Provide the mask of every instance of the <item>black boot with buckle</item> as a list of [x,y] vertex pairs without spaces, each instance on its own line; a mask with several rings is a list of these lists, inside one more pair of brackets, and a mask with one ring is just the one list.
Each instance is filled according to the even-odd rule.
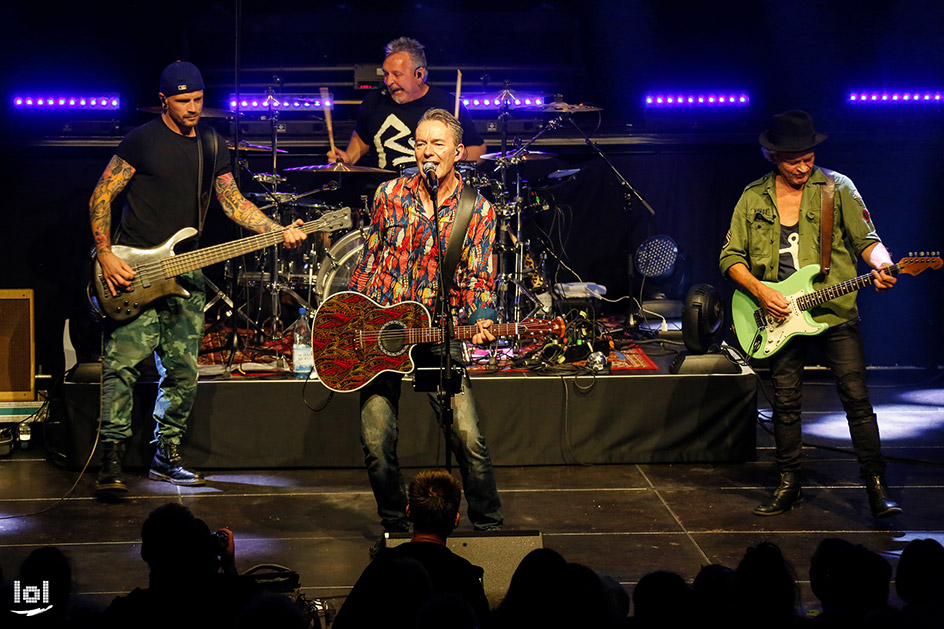
[[895,502],[889,498],[889,492],[884,478],[880,475],[870,475],[865,478],[865,482],[869,500],[870,507],[873,517],[878,518],[883,518],[893,516],[902,513],[901,507]]
[[127,444],[123,441],[115,441],[107,440],[101,442],[102,448],[102,454],[101,467],[97,477],[95,491],[96,495],[99,499],[111,501],[118,499],[127,492],[127,488],[122,467]]
[[781,472],[780,484],[769,498],[753,510],[754,515],[765,516],[778,515],[796,506],[802,502],[802,491],[798,472]]
[[179,452],[179,445],[160,441],[152,461],[148,476],[152,480],[171,482],[176,485],[184,485],[193,486],[206,484],[203,475],[199,472],[186,469],[182,457]]

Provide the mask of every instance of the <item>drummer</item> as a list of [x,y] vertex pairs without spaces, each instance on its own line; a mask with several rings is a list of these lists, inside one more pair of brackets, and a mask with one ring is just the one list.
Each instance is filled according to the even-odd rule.
[[[386,44],[383,66],[384,87],[373,90],[364,98],[357,116],[355,129],[346,150],[337,149],[326,153],[331,163],[340,160],[348,164],[355,164],[362,160],[362,165],[394,170],[415,165],[414,144],[415,129],[426,110],[437,108],[453,111],[456,97],[445,90],[427,84],[428,68],[423,45],[411,38],[401,37]],[[463,128],[463,150],[459,160],[478,160],[486,151],[485,142],[478,133],[467,109],[460,103],[459,120]]]

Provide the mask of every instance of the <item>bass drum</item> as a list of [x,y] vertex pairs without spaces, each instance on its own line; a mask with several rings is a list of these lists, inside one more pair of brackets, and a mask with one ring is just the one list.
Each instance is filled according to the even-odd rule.
[[360,257],[366,238],[366,227],[349,233],[332,245],[321,261],[315,284],[315,290],[319,304],[330,296],[338,292],[349,290],[349,285],[354,268]]

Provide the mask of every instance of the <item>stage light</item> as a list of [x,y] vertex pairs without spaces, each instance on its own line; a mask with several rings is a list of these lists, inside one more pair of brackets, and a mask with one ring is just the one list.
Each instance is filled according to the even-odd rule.
[[747,106],[750,101],[749,94],[742,92],[736,93],[698,93],[682,94],[677,93],[669,94],[646,94],[643,99],[646,107],[688,107],[709,106],[740,107]]
[[471,93],[462,99],[462,104],[467,108],[471,110],[487,111],[492,111],[515,107],[520,108],[525,108],[539,106],[544,102],[542,98],[538,98],[532,95],[519,94],[513,95],[506,93],[490,94],[492,93]]
[[855,91],[849,93],[848,102],[855,104],[891,104],[900,105],[907,104],[912,105],[916,103],[920,104],[941,103],[941,90],[896,90],[894,91],[868,91]]
[[94,97],[85,97],[62,95],[57,96],[41,95],[14,95],[11,102],[15,110],[24,111],[36,111],[40,108],[44,111],[64,111],[84,109],[92,109],[102,111],[118,110],[120,106],[120,99],[118,94],[107,94]]
[[[322,109],[323,107],[334,108],[334,99],[322,99],[320,95],[297,93],[299,94],[283,94],[278,97],[270,95],[260,95],[239,100],[239,109],[243,112],[250,112],[254,111],[263,112],[273,109],[281,111],[292,111],[311,110],[315,108]],[[235,95],[231,94],[228,103],[231,110],[235,111],[237,102]]]

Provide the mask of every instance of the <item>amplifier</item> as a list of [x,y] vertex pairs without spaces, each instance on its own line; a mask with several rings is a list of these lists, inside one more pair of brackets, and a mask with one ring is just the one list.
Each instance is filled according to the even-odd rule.
[[0,401],[35,400],[35,365],[33,291],[29,289],[0,290]]

